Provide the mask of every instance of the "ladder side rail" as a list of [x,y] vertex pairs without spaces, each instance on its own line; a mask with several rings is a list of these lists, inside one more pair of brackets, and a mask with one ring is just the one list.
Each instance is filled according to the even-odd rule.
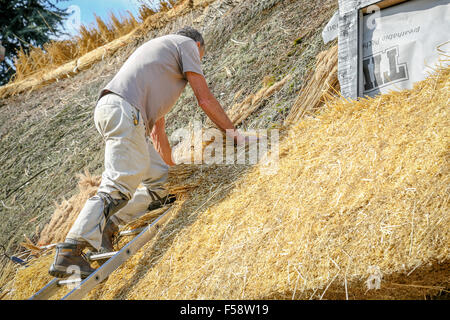
[[74,289],[61,299],[64,300],[80,300],[98,284],[104,280],[133,255],[157,234],[162,225],[169,219],[173,210],[170,207],[166,212],[154,221],[151,225],[147,227],[137,236],[120,250],[116,255],[112,257],[95,272],[83,281]]

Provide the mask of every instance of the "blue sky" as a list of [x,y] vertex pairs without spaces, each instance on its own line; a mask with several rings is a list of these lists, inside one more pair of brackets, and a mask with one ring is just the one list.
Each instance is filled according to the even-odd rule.
[[[105,21],[108,21],[108,16],[111,11],[117,16],[121,13],[122,15],[126,15],[128,10],[133,13],[134,16],[137,17],[140,0],[69,0],[60,2],[56,5],[63,9],[71,9],[72,14],[65,25],[66,31],[73,35],[76,33],[75,30],[79,22],[85,25],[89,25],[95,22],[94,13],[99,16]],[[158,3],[158,1],[149,0],[148,3]]]

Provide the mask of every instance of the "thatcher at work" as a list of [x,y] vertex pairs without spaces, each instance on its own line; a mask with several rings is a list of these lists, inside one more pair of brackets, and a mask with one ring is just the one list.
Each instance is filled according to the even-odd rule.
[[200,106],[211,120],[238,143],[245,143],[246,138],[239,134],[219,103],[210,91],[202,71],[201,60],[205,52],[205,45],[202,35],[194,29],[186,27],[176,33],[153,39],[145,43],[132,54],[115,76],[101,92],[95,110],[94,119],[95,125],[105,142],[105,167],[97,194],[87,201],[67,236],[65,242],[57,245],[54,261],[49,271],[52,276],[63,278],[70,276],[74,266],[79,267],[81,277],[86,277],[95,271],[85,259],[81,251],[89,246],[100,253],[113,251],[113,236],[118,230],[118,225],[125,224],[137,218],[143,211],[155,209],[174,201],[174,197],[168,194],[163,185],[168,177],[168,167],[174,165],[170,146],[165,130],[165,116],[171,109],[189,81]]

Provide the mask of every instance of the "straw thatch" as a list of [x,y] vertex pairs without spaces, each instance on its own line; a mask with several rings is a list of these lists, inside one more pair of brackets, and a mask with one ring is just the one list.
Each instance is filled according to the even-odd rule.
[[[282,146],[279,172],[274,176],[264,175],[258,167],[235,182],[223,177],[224,170],[217,170],[223,179],[219,185],[209,184],[198,188],[158,240],[146,246],[141,255],[135,258],[114,274],[102,288],[92,294],[90,298],[147,298],[151,299],[204,298],[225,299],[298,298],[369,298],[377,297],[388,298],[423,297],[424,293],[437,292],[448,287],[449,232],[448,197],[448,129],[449,73],[449,68],[419,84],[414,89],[358,102],[334,101],[320,117],[299,123],[292,128]],[[232,190],[222,201],[212,205],[200,195],[225,192],[227,183]]]
[[[176,204],[174,217],[154,241],[149,243],[88,296],[92,299],[309,299],[370,299],[375,298],[392,299],[421,298],[448,290],[449,268],[449,135],[449,119],[448,112],[450,77],[450,68],[446,68],[415,85],[414,89],[396,92],[355,102],[336,99],[328,102],[320,116],[303,120],[290,128],[281,144],[277,175],[268,175],[262,166],[251,168],[235,166],[196,166],[183,169],[191,181],[200,181],[197,187],[187,192],[183,201]],[[41,287],[45,281],[37,279],[36,274],[46,273],[48,265],[42,264],[40,269],[20,270],[14,284],[16,291],[10,298],[25,298],[30,286]]]

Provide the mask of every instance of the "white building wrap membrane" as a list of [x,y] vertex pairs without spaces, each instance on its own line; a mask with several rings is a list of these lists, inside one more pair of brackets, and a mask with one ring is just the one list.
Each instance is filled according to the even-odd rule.
[[448,64],[448,57],[443,56],[442,52],[450,53],[450,0],[413,0],[364,16],[362,53],[363,76],[359,78],[364,82],[363,95],[373,96],[382,93],[386,93],[392,90],[411,89],[414,82],[422,80],[439,64]]

